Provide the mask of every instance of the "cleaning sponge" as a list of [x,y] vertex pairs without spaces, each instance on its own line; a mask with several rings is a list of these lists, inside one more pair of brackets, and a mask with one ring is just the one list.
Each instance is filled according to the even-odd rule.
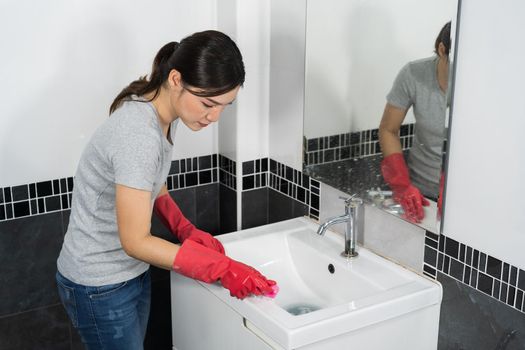
[[277,284],[276,284],[272,286],[271,285],[272,290],[273,291],[265,294],[263,295],[270,298],[275,298],[277,295],[279,291],[279,288]]

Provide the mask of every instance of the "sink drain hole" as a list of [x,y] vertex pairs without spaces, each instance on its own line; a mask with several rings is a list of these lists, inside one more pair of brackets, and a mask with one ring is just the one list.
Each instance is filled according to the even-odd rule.
[[301,315],[309,313],[320,309],[320,307],[310,304],[294,304],[286,307],[285,308],[286,311],[293,315]]

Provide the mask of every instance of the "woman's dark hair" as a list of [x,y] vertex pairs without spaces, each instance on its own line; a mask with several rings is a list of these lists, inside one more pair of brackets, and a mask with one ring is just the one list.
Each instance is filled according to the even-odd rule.
[[451,43],[450,30],[451,32],[451,21],[449,21],[443,26],[438,35],[435,42],[435,53],[438,54],[438,48],[440,43],[443,43],[445,50],[446,55],[448,56],[450,51]]
[[180,72],[183,85],[203,91],[188,90],[198,96],[209,97],[223,94],[243,85],[245,77],[245,71],[241,53],[234,41],[225,34],[214,30],[210,30],[193,34],[183,39],[180,43],[171,42],[163,46],[156,55],[149,78],[143,76],[131,83],[117,95],[110,107],[110,114],[114,112],[125,100],[129,100],[132,95],[142,96],[151,92],[155,92],[150,101],[158,95],[161,87],[167,79],[171,70],[175,69]]

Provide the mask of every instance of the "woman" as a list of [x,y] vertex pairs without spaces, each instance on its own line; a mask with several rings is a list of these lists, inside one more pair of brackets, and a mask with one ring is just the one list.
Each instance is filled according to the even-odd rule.
[[[402,206],[408,219],[415,222],[420,222],[424,217],[423,207],[430,204],[424,196],[437,200],[440,188],[440,177],[442,157],[442,150],[446,129],[445,125],[449,68],[450,34],[451,23],[449,21],[441,30],[435,42],[435,56],[411,62],[404,66],[396,78],[392,88],[387,97],[387,102],[379,129],[379,140],[384,158],[381,164],[381,169],[384,179],[391,187],[394,197]],[[409,107],[413,108],[415,119],[414,139],[408,155],[408,168],[405,162],[399,137],[399,131]]]
[[[235,43],[225,34],[215,31],[206,31],[191,35],[179,43],[171,42],[162,47],[155,57],[150,78],[143,77],[131,83],[115,99],[110,108],[110,117],[95,133],[83,152],[76,172],[70,220],[58,261],[57,283],[60,297],[73,324],[78,330],[85,345],[90,349],[142,349],[150,308],[150,280],[148,269],[150,264],[206,282],[219,281],[234,297],[243,298],[251,294],[259,295],[272,293],[275,282],[267,279],[254,269],[227,257],[220,242],[207,233],[196,229],[182,214],[169,194],[164,184],[170,168],[174,134],[179,120],[191,129],[197,131],[218,120],[223,109],[234,101],[245,77],[242,56]],[[154,236],[150,232],[151,215],[153,210],[178,238],[181,246]]]

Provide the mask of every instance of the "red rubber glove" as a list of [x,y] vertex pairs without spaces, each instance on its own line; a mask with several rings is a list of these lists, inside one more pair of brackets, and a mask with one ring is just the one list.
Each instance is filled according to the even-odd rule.
[[188,240],[183,243],[176,256],[173,265],[173,270],[185,276],[205,282],[210,283],[220,280],[223,286],[230,291],[230,295],[242,299],[251,294],[258,295],[270,295],[275,292],[273,286],[277,285],[275,281],[267,279],[254,268],[232,259],[209,248],[203,246],[190,240]]
[[394,201],[395,200],[400,203],[405,212],[406,218],[411,221],[416,222],[420,222],[424,217],[423,206],[428,206],[429,204],[428,200],[423,197],[418,188],[415,187],[411,182],[409,176],[409,172],[402,154],[400,153],[394,153],[384,158],[381,164],[381,169],[384,179],[389,185],[393,192]]
[[172,198],[169,193],[156,198],[154,205],[154,211],[166,227],[170,229],[171,233],[176,236],[182,244],[187,238],[216,251],[223,254],[225,253],[223,245],[210,234],[196,228],[183,214],[180,209]]

